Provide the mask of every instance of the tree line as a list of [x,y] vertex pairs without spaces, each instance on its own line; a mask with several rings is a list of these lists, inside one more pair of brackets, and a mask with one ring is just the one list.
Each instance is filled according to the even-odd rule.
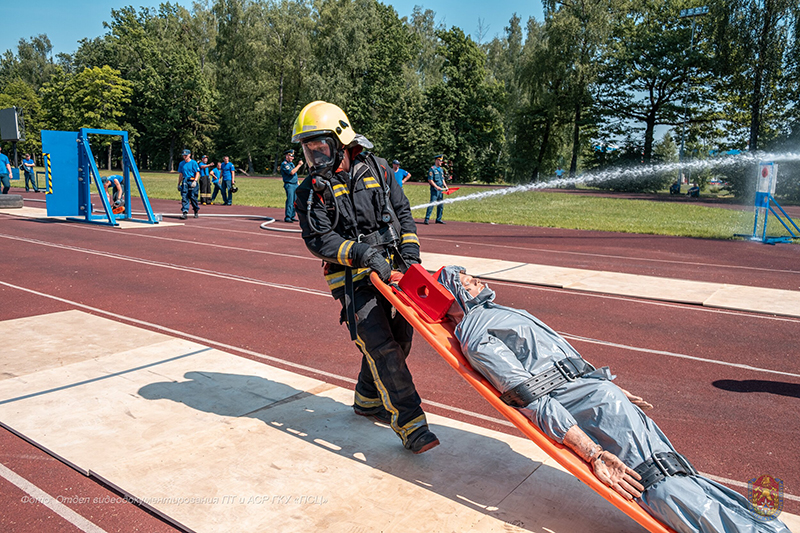
[[[800,141],[800,37],[797,32],[800,0],[709,0],[708,14],[683,18],[680,11],[698,6],[696,0],[543,0],[544,20],[511,18],[502,33],[489,40],[437,24],[434,11],[417,6],[409,17],[399,17],[395,9],[376,0],[220,0],[187,8],[166,2],[155,8],[122,7],[111,11],[104,35],[80,40],[75,53],[54,55],[46,34],[20,40],[17,51],[7,50],[0,59],[0,108],[15,105],[23,110],[28,134],[21,151],[41,152],[38,130],[88,127],[127,130],[140,168],[173,170],[184,147],[216,157],[225,154],[250,173],[274,172],[289,142],[293,121],[304,104],[321,98],[343,107],[357,131],[371,139],[380,155],[398,160],[417,177],[424,176],[435,154],[444,153],[457,180],[516,183],[550,178],[560,165],[572,176],[585,170],[675,160],[682,144],[685,158],[696,158],[727,150],[786,149]],[[742,194],[747,187],[732,175],[734,192]],[[656,127],[670,128],[669,133],[656,141]],[[118,156],[108,144],[109,164]]]

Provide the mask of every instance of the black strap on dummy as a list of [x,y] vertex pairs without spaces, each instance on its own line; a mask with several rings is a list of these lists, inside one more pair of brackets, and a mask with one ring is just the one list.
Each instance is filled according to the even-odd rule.
[[677,452],[657,452],[634,469],[642,478],[640,482],[646,490],[667,477],[678,475],[689,476],[696,475],[697,471],[685,457]]
[[595,370],[593,366],[581,358],[569,358],[555,361],[554,365],[548,369],[538,373],[519,385],[501,395],[500,399],[505,403],[513,407],[524,407],[541,397],[551,392],[566,382],[572,381],[586,374]]
[[357,337],[357,330],[355,310],[355,301],[352,268],[345,268],[345,306],[347,317],[348,328],[350,333],[351,341],[355,341]]

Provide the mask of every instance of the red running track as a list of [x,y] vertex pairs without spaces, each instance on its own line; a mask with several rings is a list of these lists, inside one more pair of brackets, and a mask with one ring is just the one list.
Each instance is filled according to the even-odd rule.
[[[338,322],[339,305],[329,297],[318,261],[307,252],[299,236],[259,230],[259,220],[202,218],[203,213],[247,213],[280,217],[280,210],[213,206],[183,226],[119,230],[88,225],[47,222],[0,215],[5,233],[0,238],[5,282],[19,288],[0,285],[0,321],[74,308],[106,316],[110,314],[175,330],[251,359],[275,358],[265,362],[350,388],[359,368],[359,354]],[[494,282],[500,302],[531,311],[568,338],[593,364],[610,366],[620,385],[646,398],[657,407],[650,414],[700,471],[742,482],[766,473],[783,479],[787,495],[800,497],[800,445],[797,438],[800,374],[796,345],[800,320],[778,317]],[[418,227],[424,251],[483,257],[542,264],[798,290],[800,285],[799,247],[736,242],[460,223]],[[428,411],[512,433],[516,430],[485,418],[498,419],[496,413],[419,338],[408,361]],[[46,477],[32,478],[39,470],[46,471],[49,463],[32,461],[23,475],[52,494],[62,489]],[[18,494],[3,484],[0,517],[20,512]],[[176,212],[176,202],[154,201],[155,211]],[[19,463],[0,455],[0,462],[23,476]],[[786,499],[785,510],[800,512],[798,499]],[[46,512],[35,505],[23,508],[34,517]],[[102,524],[109,531],[132,531],[126,527]],[[90,481],[67,468],[75,480]],[[156,519],[139,510],[142,520]]]

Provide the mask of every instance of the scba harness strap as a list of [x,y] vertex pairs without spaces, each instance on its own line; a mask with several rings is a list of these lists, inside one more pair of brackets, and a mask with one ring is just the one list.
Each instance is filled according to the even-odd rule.
[[644,490],[646,490],[667,477],[679,475],[686,476],[692,476],[697,474],[696,470],[684,456],[678,453],[669,451],[670,452],[657,452],[634,469],[641,477],[640,483],[644,486]]
[[595,370],[593,366],[581,358],[570,357],[555,362],[552,367],[534,375],[529,379],[501,395],[500,399],[505,403],[513,407],[524,407],[541,397],[551,392],[563,384],[574,380]]

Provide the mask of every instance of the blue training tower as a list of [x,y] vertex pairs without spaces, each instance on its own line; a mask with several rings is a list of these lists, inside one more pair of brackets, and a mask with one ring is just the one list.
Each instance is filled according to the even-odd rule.
[[[158,224],[157,218],[153,213],[128,141],[128,132],[119,130],[110,130],[82,128],[77,132],[41,130],[41,134],[47,185],[46,198],[48,216],[66,216],[73,220],[106,225],[119,226],[119,220],[152,224]],[[115,214],[106,194],[91,148],[89,135],[105,135],[115,137],[121,137],[123,166],[122,177],[124,212]],[[143,204],[145,218],[133,218],[131,206],[131,183],[135,183]],[[95,214],[91,201],[91,187],[93,183],[100,194],[98,196],[103,208]]]

